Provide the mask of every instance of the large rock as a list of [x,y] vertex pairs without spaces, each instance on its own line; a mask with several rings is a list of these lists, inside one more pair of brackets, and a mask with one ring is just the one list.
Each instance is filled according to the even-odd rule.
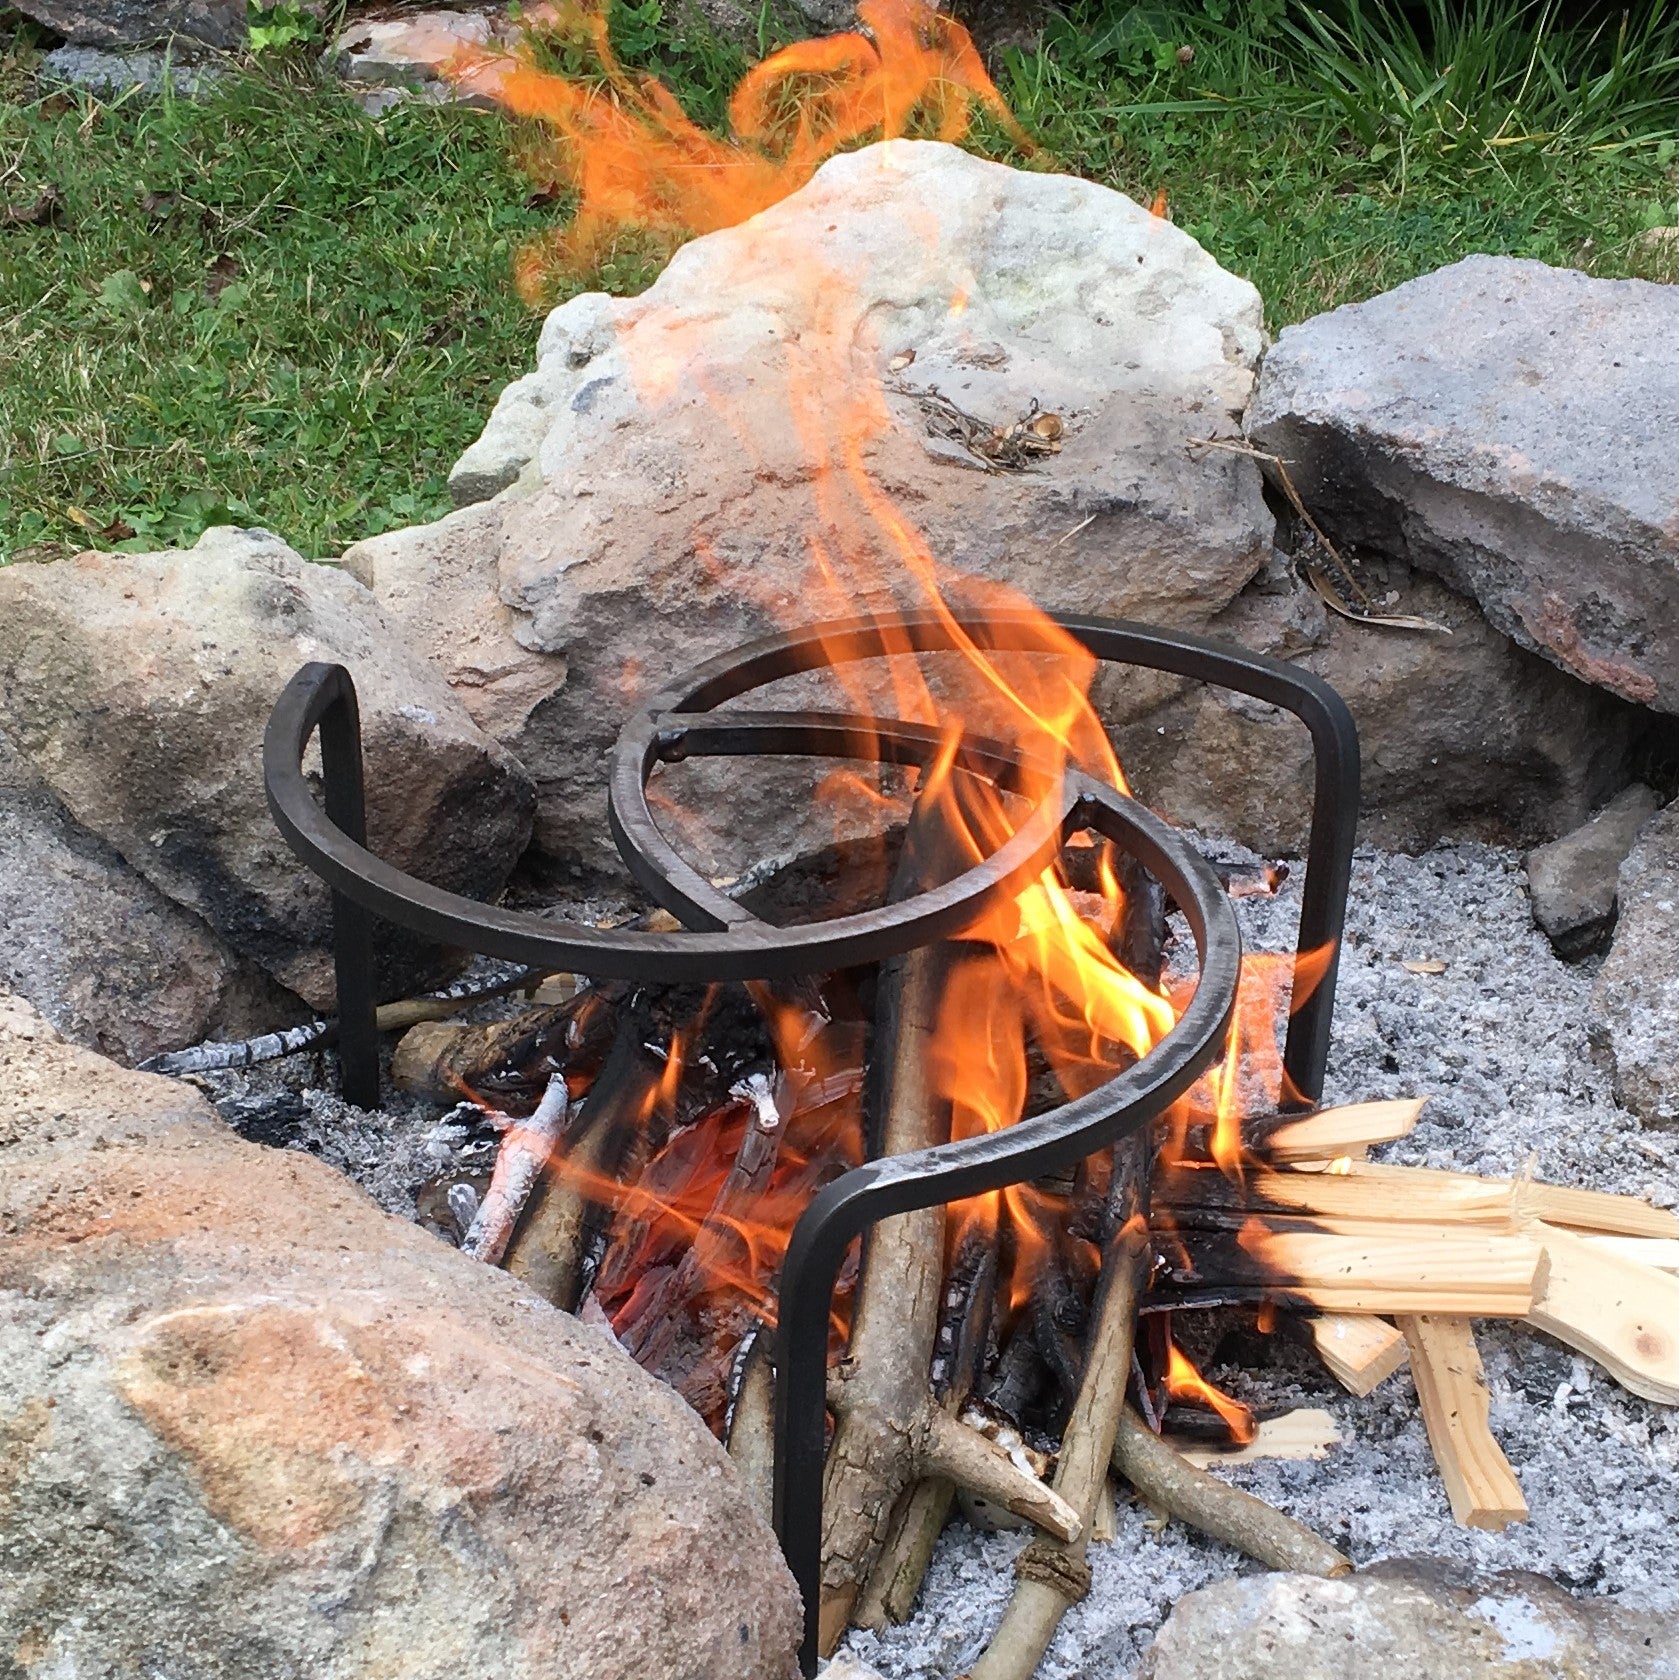
[[1646,824],[1620,868],[1617,894],[1619,909],[1613,942],[1592,994],[1591,1037],[1613,1073],[1616,1098],[1649,1126],[1679,1128],[1679,803],[1673,803]]
[[[15,565],[0,572],[0,726],[79,824],[107,843],[158,890],[212,927],[229,946],[320,1009],[332,1005],[328,893],[286,849],[265,806],[259,749],[269,712],[286,682],[306,660],[341,661],[357,681],[367,761],[369,843],[390,862],[443,887],[488,901],[499,894],[528,837],[534,803],[531,782],[510,755],[478,729],[430,662],[387,622],[364,587],[334,568],[308,564],[267,532],[210,531],[193,550],[140,555],[87,554],[51,565]],[[439,956],[394,933],[380,944],[386,988],[412,985],[440,972]]]
[[325,54],[326,62],[348,80],[384,89],[417,92],[431,103],[463,103],[491,109],[497,108],[496,98],[522,32],[518,23],[506,13],[479,11],[407,10],[383,18],[361,17],[340,33]]
[[121,1070],[57,1041],[39,1016],[0,996],[0,1525],[0,1645],[17,1680],[96,1674],[107,1680],[388,1680],[458,1680],[469,1674],[516,1680],[789,1680],[798,1633],[797,1595],[775,1545],[720,1449],[686,1407],[601,1335],[375,1205],[319,1160],[239,1142],[187,1086]]
[[[1317,595],[1280,564],[1246,591],[1210,628],[1236,643],[1292,661],[1329,681],[1348,703],[1358,727],[1363,760],[1361,837],[1367,844],[1422,851],[1444,838],[1478,838],[1504,844],[1531,844],[1572,828],[1623,784],[1632,708],[1558,671],[1490,627],[1473,605],[1429,577],[1389,568],[1402,612],[1450,627],[1451,635],[1362,624],[1328,613]],[[1299,853],[1305,838],[1312,788],[1310,740],[1302,726],[1277,708],[1220,690],[1196,686],[1143,714],[1117,733],[1121,757],[1140,794],[1177,821],[1273,852]]]
[[[515,614],[496,594],[494,559],[505,509],[498,503],[480,503],[460,509],[436,523],[367,539],[346,550],[341,565],[369,589],[410,647],[427,655],[481,731],[499,742],[522,743],[532,712],[564,686],[568,672],[565,660],[525,648],[515,636]],[[604,799],[604,787],[596,790],[597,803]]]
[[1622,791],[1586,823],[1557,840],[1533,850],[1525,860],[1534,921],[1564,960],[1576,960],[1605,948],[1615,927],[1619,870],[1641,830],[1663,803],[1660,794],[1637,782]]
[[173,42],[188,48],[203,47],[236,52],[247,44],[247,7],[243,0],[26,0],[18,9],[74,44],[97,47],[149,46]]
[[1302,497],[1332,534],[1432,569],[1479,602],[1494,625],[1583,680],[1663,711],[1679,711],[1679,388],[1673,376],[1674,343],[1679,339],[1679,288],[1637,281],[1605,281],[1531,261],[1475,256],[1377,297],[1286,329],[1268,356],[1248,424],[1253,441],[1284,458]]
[[1180,1598],[1137,1671],[1136,1680],[1449,1680],[1675,1680],[1679,1675],[1679,1641],[1670,1618],[1603,1600],[1577,1599],[1543,1576],[1513,1571],[1476,1577],[1450,1565],[1388,1565],[1337,1581],[1273,1572],[1225,1580]]
[[172,902],[129,866],[112,848],[80,827],[0,734],[0,985],[22,994],[64,1035],[126,1063],[210,1037],[244,1037],[296,1015],[302,1006],[253,965],[234,956],[201,920]]
[[[592,870],[615,862],[605,831],[603,755],[634,702],[683,668],[774,627],[852,612],[865,595],[910,595],[911,560],[924,542],[934,576],[1007,585],[1048,606],[1201,627],[1230,600],[1268,554],[1273,525],[1253,462],[1232,451],[1190,451],[1187,440],[1233,429],[1250,395],[1262,340],[1260,298],[1177,229],[1113,191],[1069,177],[1013,171],[939,144],[894,142],[830,160],[805,189],[742,225],[689,243],[641,298],[578,297],[548,318],[535,372],[511,385],[451,481],[463,501],[502,491],[486,524],[382,538],[372,584],[405,545],[456,545],[457,560],[425,562],[459,574],[476,567],[482,589],[511,607],[518,644],[553,660],[560,682],[506,741],[540,780],[539,845]],[[940,433],[932,390],[991,426],[1023,421],[1035,403],[1065,421],[1064,447],[1022,471],[992,471]],[[787,802],[760,769],[734,769],[711,786],[722,829],[750,855]]]

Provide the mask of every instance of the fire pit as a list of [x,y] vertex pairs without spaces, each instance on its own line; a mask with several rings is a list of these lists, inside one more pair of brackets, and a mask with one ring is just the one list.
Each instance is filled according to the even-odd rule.
[[[612,830],[637,881],[692,932],[625,934],[501,910],[432,888],[384,863],[364,847],[362,766],[354,684],[343,666],[305,665],[276,704],[265,740],[265,778],[272,814],[293,851],[333,888],[343,1094],[363,1107],[376,1105],[380,1083],[370,943],[373,916],[462,949],[603,978],[726,981],[818,974],[897,957],[960,933],[989,908],[1050,866],[1063,842],[1080,829],[1098,835],[1147,872],[1188,920],[1200,963],[1194,993],[1171,1032],[1126,1070],[1073,1100],[984,1135],[871,1160],[827,1184],[800,1213],[780,1271],[775,1393],[774,1509],[776,1530],[805,1600],[805,1671],[814,1672],[820,1642],[823,1478],[829,1330],[835,1282],[850,1244],[878,1221],[1062,1173],[1161,1116],[1222,1053],[1232,1020],[1242,951],[1231,903],[1212,870],[1179,834],[1120,790],[1072,767],[999,849],[947,880],[891,905],[797,927],[773,926],[718,890],[681,857],[655,823],[645,789],[655,764],[735,754],[819,756],[912,765],[925,773],[948,743],[939,728],[876,715],[715,709],[775,680],[849,661],[954,651],[963,639],[988,652],[1054,653],[1043,621],[1024,615],[955,615],[930,610],[828,624],[770,638],[712,661],[661,692],[624,727],[611,769]],[[1315,986],[1292,1015],[1283,1061],[1289,1089],[1306,1108],[1321,1094],[1357,808],[1358,748],[1350,714],[1326,683],[1287,665],[1196,637],[1096,619],[1063,617],[1055,622],[1095,658],[1153,669],[1234,689],[1295,713],[1312,732],[1317,778],[1298,950],[1331,953]],[[1021,756],[1004,743],[966,736],[949,743],[951,769],[1017,795],[1035,785]],[[302,757],[320,729],[325,812],[310,792]]]

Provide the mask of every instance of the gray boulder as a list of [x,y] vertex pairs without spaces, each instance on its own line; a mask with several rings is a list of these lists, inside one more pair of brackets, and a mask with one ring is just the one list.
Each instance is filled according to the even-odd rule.
[[75,45],[107,48],[142,47],[174,42],[187,48],[211,48],[229,52],[241,50],[247,42],[247,10],[244,0],[26,0],[18,9]]
[[1679,382],[1672,373],[1679,332],[1679,288],[1643,282],[1598,280],[1531,261],[1475,256],[1372,299],[1286,329],[1268,356],[1248,424],[1253,442],[1285,459],[1301,495],[1332,536],[1427,567],[1479,602],[1493,625],[1587,682],[1664,711],[1679,711],[1679,521],[1672,488],[1679,482]]
[[[308,564],[268,532],[210,531],[193,550],[139,555],[97,554],[0,570],[0,728],[80,826],[109,845],[157,890],[214,930],[229,948],[320,1009],[332,1007],[328,893],[286,849],[266,808],[259,752],[268,715],[284,685],[305,661],[322,660],[348,665],[358,684],[367,761],[369,844],[398,867],[473,898],[495,900],[528,838],[533,806],[532,783],[507,752],[480,732],[425,656],[410,648],[360,584],[332,567]],[[386,989],[412,987],[447,971],[442,955],[394,932],[378,946]]]
[[[500,491],[492,520],[472,528],[473,562],[511,613],[517,643],[561,663],[562,678],[515,734],[501,736],[540,781],[539,846],[590,871],[616,867],[603,818],[604,756],[628,708],[678,671],[772,628],[852,613],[867,598],[925,599],[926,588],[1022,592],[1044,606],[1203,627],[1266,559],[1273,527],[1256,467],[1239,453],[1189,449],[1190,439],[1235,434],[1262,343],[1260,298],[1180,231],[1115,192],[1071,177],[1013,171],[940,144],[894,142],[830,160],[805,189],[741,225],[689,243],[641,298],[579,297],[553,313],[542,333],[537,371],[509,387],[452,480],[462,500]],[[791,801],[773,777],[732,766],[693,780],[688,810],[713,814],[689,830],[703,863],[727,871],[767,848]],[[985,457],[995,427],[1019,426],[1040,410],[1061,444],[1008,471]],[[455,536],[414,532],[381,540],[385,554]]]
[[719,1447],[685,1405],[603,1336],[375,1204],[318,1159],[241,1142],[188,1086],[124,1070],[58,1042],[39,1015],[0,995],[0,1230],[0,1627],[15,1680],[98,1674],[104,1680],[388,1680],[494,1675],[501,1680],[788,1680],[798,1639],[797,1594],[774,1541]]
[[191,99],[206,94],[225,78],[217,65],[182,61],[178,54],[163,50],[129,49],[114,50],[66,44],[43,55],[40,68],[42,81],[85,89],[107,100],[130,94],[153,97],[167,84],[176,96]]
[[[1328,680],[1347,701],[1359,729],[1363,761],[1361,837],[1365,843],[1415,852],[1450,837],[1529,845],[1572,828],[1624,782],[1631,707],[1562,673],[1490,627],[1475,606],[1427,575],[1387,568],[1399,602],[1391,609],[1449,626],[1450,636],[1360,623],[1329,613],[1316,594],[1281,564],[1248,588],[1210,627],[1215,635],[1290,660]],[[1141,795],[1180,823],[1236,837],[1264,851],[1298,854],[1304,843],[1312,790],[1310,740],[1301,724],[1276,708],[1215,688],[1183,688],[1129,722],[1116,736],[1122,761]]]
[[1616,1098],[1647,1126],[1679,1128],[1679,803],[1674,803],[1645,824],[1619,870],[1617,893],[1619,909],[1612,946],[1592,992],[1590,1028],[1594,1044],[1613,1073]]
[[123,1063],[210,1038],[241,1038],[296,1017],[302,1006],[253,965],[235,956],[200,919],[171,901],[128,865],[109,845],[82,829],[0,734],[0,984],[25,997],[63,1034]]
[[1564,960],[1575,960],[1606,948],[1616,921],[1618,872],[1640,831],[1663,803],[1660,795],[1640,783],[1628,787],[1580,828],[1530,853],[1525,860],[1534,921]]
[[1513,1570],[1485,1576],[1425,1562],[1388,1565],[1335,1581],[1274,1572],[1225,1580],[1180,1598],[1137,1671],[1136,1680],[1394,1680],[1661,1680],[1679,1680],[1679,1641],[1670,1618],[1603,1599],[1576,1599],[1546,1577]]

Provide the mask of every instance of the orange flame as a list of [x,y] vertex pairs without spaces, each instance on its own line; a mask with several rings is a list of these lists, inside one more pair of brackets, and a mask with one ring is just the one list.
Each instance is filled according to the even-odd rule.
[[989,78],[965,28],[923,0],[862,0],[857,12],[863,31],[794,42],[751,68],[728,102],[729,134],[720,138],[692,121],[662,84],[625,69],[610,44],[607,0],[568,0],[527,13],[527,26],[581,43],[599,70],[587,79],[556,75],[504,54],[464,54],[449,67],[455,77],[553,131],[552,146],[536,167],[578,192],[577,213],[563,233],[526,249],[517,268],[521,290],[535,298],[550,267],[573,273],[593,267],[621,233],[632,230],[668,244],[737,224],[804,186],[827,157],[865,141],[910,136],[955,142],[967,135],[976,107],[988,113],[1024,152],[1035,149]]
[[1215,1412],[1225,1423],[1237,1445],[1246,1445],[1256,1437],[1257,1429],[1251,1409],[1207,1381],[1175,1342],[1169,1340],[1166,1379],[1168,1398],[1192,1403]]
[[1205,1121],[1210,1124],[1209,1152],[1226,1175],[1241,1181],[1247,1160],[1240,1127],[1244,1116],[1298,1103],[1300,1096],[1283,1068],[1279,1029],[1286,1016],[1295,1013],[1319,986],[1333,959],[1333,945],[1294,955],[1244,952],[1239,979],[1235,1021],[1221,1062],[1200,1081],[1177,1117],[1172,1152],[1181,1158],[1188,1126]]
[[[946,877],[1000,850],[1076,766],[1122,790],[1126,782],[1089,696],[1095,663],[1083,647],[1042,613],[1032,654],[997,654],[967,633],[948,603],[1033,614],[1017,592],[963,576],[942,562],[869,465],[893,423],[883,379],[891,348],[872,339],[839,243],[790,254],[770,239],[739,242],[737,280],[743,293],[796,297],[803,330],[774,343],[789,426],[811,494],[805,587],[758,604],[808,620],[853,615],[872,601],[936,614],[953,651],[931,673],[902,631],[880,623],[887,659],[837,662],[833,674],[856,710],[937,726],[942,749],[914,778],[918,815],[941,833]],[[582,271],[625,229],[670,242],[736,224],[804,185],[826,157],[865,138],[917,134],[955,140],[983,109],[1027,146],[961,27],[920,0],[862,0],[862,32],[796,44],[755,67],[733,95],[728,138],[700,129],[656,82],[630,74],[613,57],[600,0],[547,18],[585,36],[601,69],[590,81],[563,78],[518,62],[495,78],[498,98],[553,131],[550,165],[580,196],[572,224],[521,262],[520,283],[533,295],[549,262]],[[937,1009],[930,1074],[959,1139],[1017,1124],[1028,1106],[1028,1048],[1041,1052],[1065,1095],[1078,1097],[1151,1050],[1172,1029],[1181,1003],[1127,970],[1109,945],[1126,909],[1121,884],[1104,856],[1095,911],[1053,866],[964,935],[984,956],[958,964]],[[854,1102],[829,1100],[812,1023],[760,992],[795,1099],[770,1165],[748,1200],[733,1195],[754,1115],[745,1101],[670,1139],[634,1187],[586,1180],[585,1192],[615,1206],[627,1231],[597,1290],[614,1324],[629,1326],[682,1252],[705,1290],[733,1290],[763,1316],[774,1316],[773,1283],[794,1219],[823,1176],[856,1160],[860,1139]],[[1225,1060],[1181,1110],[1212,1120],[1215,1152],[1228,1171],[1241,1170],[1240,1117],[1254,1087],[1283,1089],[1276,1016],[1291,975],[1296,1005],[1327,968],[1328,951],[1294,968],[1286,959],[1253,958],[1244,966],[1240,1022]],[[1017,1187],[957,1208],[951,1231],[1008,1231],[1017,1262],[1005,1299],[1016,1304],[1063,1235],[1060,1203],[1036,1188]],[[694,398],[709,323],[650,306],[625,344],[645,404]],[[1011,791],[959,766],[963,738],[988,737],[1015,749],[1024,770]],[[1175,1353],[1174,1380],[1214,1403],[1240,1438],[1252,1420]],[[749,458],[766,447],[724,392],[700,390],[718,424],[730,426]],[[952,318],[971,306],[974,277],[953,277],[945,309]],[[750,572],[732,570],[729,588],[752,592]],[[855,793],[855,771],[830,784]],[[941,206],[921,207],[930,233]]]

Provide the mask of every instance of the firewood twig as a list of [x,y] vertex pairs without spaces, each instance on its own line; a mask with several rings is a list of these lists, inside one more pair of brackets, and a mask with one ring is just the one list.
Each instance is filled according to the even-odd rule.
[[1263,1501],[1189,1464],[1177,1451],[1157,1437],[1128,1406],[1121,1419],[1113,1447],[1113,1467],[1142,1498],[1199,1531],[1236,1548],[1271,1568],[1334,1578],[1352,1572],[1351,1561],[1307,1527]]
[[1088,1592],[1087,1540],[1105,1485],[1115,1435],[1130,1379],[1137,1300],[1150,1263],[1146,1221],[1139,1210],[1126,1220],[1110,1242],[1096,1303],[1083,1376],[1064,1435],[1052,1486],[1081,1516],[1081,1534],[1071,1539],[1034,1538],[1016,1560],[1017,1586],[999,1627],[972,1672],[969,1680],[1028,1680],[1042,1658],[1066,1610]]
[[491,1265],[500,1263],[516,1224],[557,1144],[569,1110],[569,1094],[563,1074],[554,1074],[534,1114],[527,1120],[510,1124],[498,1150],[491,1181],[462,1243],[463,1251]]
[[[180,1050],[161,1053],[137,1064],[138,1070],[173,1077],[245,1069],[312,1048],[328,1048],[336,1042],[339,1022],[333,1018],[317,1020],[241,1041],[208,1041]],[[375,1017],[379,1031],[399,1031],[423,1021],[439,1021],[459,1012],[463,1006],[521,989],[540,976],[540,971],[523,970],[511,977],[490,983],[463,982],[439,991],[380,1006]]]

